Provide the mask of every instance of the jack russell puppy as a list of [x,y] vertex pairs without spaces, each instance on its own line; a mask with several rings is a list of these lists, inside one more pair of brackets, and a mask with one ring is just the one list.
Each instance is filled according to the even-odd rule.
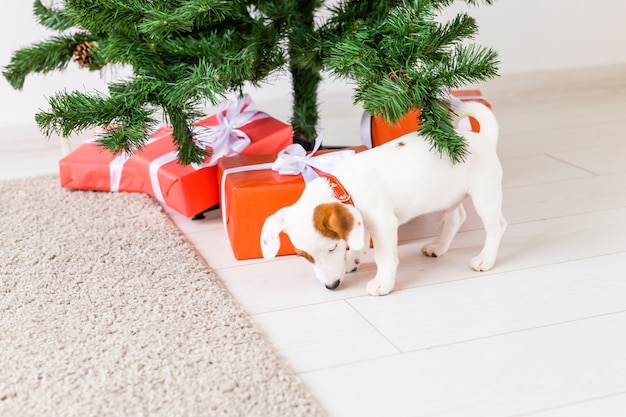
[[[500,242],[506,227],[506,222],[502,215],[502,169],[496,151],[499,128],[495,117],[489,108],[477,102],[465,102],[455,109],[454,125],[458,133],[466,139],[469,153],[463,162],[452,164],[449,159],[431,150],[431,145],[417,134],[412,133],[342,160],[333,175],[320,177],[308,183],[298,201],[292,205],[281,209],[267,218],[262,229],[260,242],[264,258],[270,259],[276,256],[280,246],[279,233],[286,232],[298,253],[311,263],[318,279],[329,289],[337,289],[347,272],[355,271],[372,237],[377,272],[374,279],[368,282],[366,292],[370,295],[387,295],[394,287],[398,261],[398,226],[418,216],[442,210],[442,233],[433,241],[422,247],[422,254],[437,258],[447,252],[455,235],[466,218],[466,213],[461,203],[469,195],[487,233],[482,251],[469,262],[472,269],[485,272],[494,266]],[[458,130],[459,121],[469,115],[480,123],[480,133]]]

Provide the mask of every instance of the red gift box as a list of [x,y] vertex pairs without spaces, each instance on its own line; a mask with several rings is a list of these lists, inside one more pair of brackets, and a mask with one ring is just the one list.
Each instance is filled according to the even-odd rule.
[[[86,142],[78,147],[59,161],[61,187],[65,188],[101,191],[152,192],[148,180],[141,175],[143,164],[137,159],[124,154],[115,155],[99,145],[94,139]],[[149,137],[148,143],[157,140],[166,140],[171,134],[171,128],[162,127]]]
[[[235,146],[225,146],[223,142],[216,147],[208,145],[214,155],[205,157],[205,163],[199,166],[194,164],[185,166],[177,162],[177,153],[173,140],[171,127],[162,127],[149,137],[148,143],[129,157],[125,155],[113,155],[94,142],[85,143],[60,160],[60,179],[62,188],[147,193],[184,215],[190,217],[199,214],[219,203],[219,184],[217,178],[217,160],[223,156],[239,153],[243,155],[264,154],[274,154],[292,143],[292,130],[291,126],[251,108],[249,100],[243,103],[240,99],[239,106],[233,112],[232,107],[227,111],[234,113],[227,123],[218,120],[228,116],[226,108],[216,114],[202,119],[196,123],[197,141],[203,144],[202,136],[221,128],[224,135],[230,135],[229,141]],[[245,123],[230,123],[247,109],[260,114]],[[242,135],[245,136],[246,146],[239,150],[235,149],[243,143]],[[205,127],[211,127],[211,131]]]
[[[390,141],[406,134],[419,130],[419,122],[420,110],[416,109],[406,113],[396,124],[390,124],[380,115],[372,115],[367,112],[363,113],[361,124],[361,143],[368,147],[377,146]],[[480,90],[453,90],[449,93],[454,97],[464,101],[477,101],[486,105],[491,108],[490,103],[485,100]],[[473,118],[469,118],[469,126],[459,126],[465,128],[479,133],[480,129],[479,123]]]
[[[272,169],[276,155],[241,155],[232,157],[222,158],[218,163],[218,176],[221,187],[221,200],[222,218],[235,258],[239,260],[261,258],[263,257],[260,245],[260,233],[266,218],[285,206],[291,205],[297,201],[305,187],[305,181],[302,175],[283,175]],[[280,234],[281,245],[278,255],[287,255],[295,253],[294,247],[285,233]],[[352,151],[359,152],[366,149],[364,146],[346,149]],[[316,155],[324,154],[332,151],[320,151]]]

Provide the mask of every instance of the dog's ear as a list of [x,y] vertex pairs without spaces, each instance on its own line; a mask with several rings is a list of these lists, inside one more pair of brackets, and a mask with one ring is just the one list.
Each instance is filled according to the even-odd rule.
[[363,249],[366,243],[365,235],[366,236],[364,225],[361,214],[354,206],[347,204],[343,204],[350,212],[354,218],[353,225],[352,229],[346,239],[345,239],[350,249],[358,251]]
[[284,207],[268,217],[265,221],[261,232],[260,241],[263,257],[266,259],[271,259],[275,257],[280,247],[280,233],[285,229],[285,218],[291,207]]
[[343,239],[352,250],[362,250],[365,244],[365,232],[362,217],[359,212],[354,206],[337,202],[319,204],[314,211],[314,226],[322,235],[332,239]]

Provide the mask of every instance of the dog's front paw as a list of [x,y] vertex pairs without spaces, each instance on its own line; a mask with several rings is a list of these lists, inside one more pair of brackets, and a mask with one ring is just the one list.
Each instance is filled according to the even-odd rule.
[[494,261],[488,261],[481,257],[482,256],[477,256],[471,260],[470,265],[472,269],[479,272],[486,271],[490,270],[494,265]]
[[378,279],[374,279],[369,281],[366,288],[366,294],[374,296],[381,296],[386,295],[393,289],[394,285],[394,281],[386,281]]
[[357,259],[352,263],[347,263],[346,266],[346,273],[352,273],[357,271],[361,260]]
[[348,273],[356,272],[361,261],[359,257],[359,254],[351,251],[347,253],[346,264],[346,268],[345,272]]
[[421,250],[422,254],[429,257],[438,257],[444,254],[446,252],[440,248],[437,244],[433,243],[429,243],[424,245]]

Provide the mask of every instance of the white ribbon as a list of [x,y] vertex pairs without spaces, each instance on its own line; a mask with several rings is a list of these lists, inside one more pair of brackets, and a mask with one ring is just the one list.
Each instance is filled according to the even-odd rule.
[[119,192],[121,182],[123,167],[130,157],[130,153],[122,152],[111,161],[109,165],[110,185],[110,192]]
[[313,156],[321,145],[322,141],[321,136],[317,136],[314,147],[311,153],[307,155],[307,153],[303,146],[299,144],[293,144],[280,151],[277,158],[273,164],[272,169],[283,175],[302,175],[306,183],[311,181],[319,176],[313,167],[323,172],[332,173],[338,164],[347,157],[355,154],[355,150],[345,150],[327,153],[316,156]]
[[251,142],[249,137],[241,128],[251,122],[269,117],[266,113],[258,111],[252,102],[250,96],[246,94],[235,103],[230,101],[224,101],[218,105],[216,116],[218,124],[215,126],[194,126],[191,131],[195,137],[197,146],[203,149],[210,147],[212,150],[212,156],[208,163],[193,167],[197,169],[206,166],[212,166],[216,165],[219,159],[225,156],[232,156],[237,155],[243,151]]
[[360,131],[360,142],[368,148],[373,148],[372,137],[372,133],[371,128],[372,120],[371,122],[372,116],[370,112],[364,111],[361,118]]
[[[174,150],[159,157],[150,162],[149,167],[149,176],[154,195],[154,196],[159,202],[167,204],[164,197],[159,179],[158,172],[161,167],[178,159],[178,150]],[[199,170],[208,166],[203,164],[190,164],[194,170]]]
[[[123,168],[124,164],[127,162],[130,157],[130,152],[123,151],[118,154],[109,164],[110,192],[119,192]],[[94,137],[86,142],[100,145],[98,141],[102,139],[104,135],[102,130],[98,130],[94,133]]]
[[166,164],[177,160],[178,154],[178,150],[167,153],[161,156],[150,162],[149,167],[149,176],[155,199],[161,203],[165,203],[164,195],[161,189],[160,182],[158,178],[158,172],[161,167]]
[[480,95],[476,95],[456,96],[451,93],[450,90],[443,90],[439,98],[450,103],[452,109],[459,107],[463,102],[468,101],[476,101],[485,100],[484,96]]

